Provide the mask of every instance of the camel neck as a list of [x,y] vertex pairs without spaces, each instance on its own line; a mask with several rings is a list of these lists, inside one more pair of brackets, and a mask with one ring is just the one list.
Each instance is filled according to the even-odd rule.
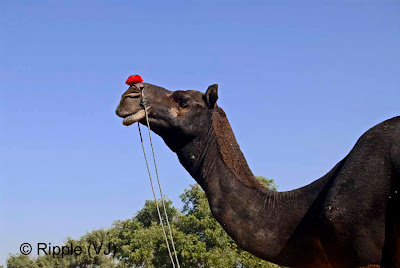
[[[329,174],[317,181],[305,187],[290,192],[274,192],[269,190],[256,180],[247,163],[242,153],[229,123],[222,109],[217,108],[210,117],[211,125],[208,131],[202,136],[195,139],[177,152],[180,162],[205,191],[213,215],[225,230],[237,243],[240,247],[264,259],[276,262],[286,257],[286,249],[291,248],[288,243],[312,204],[323,189],[329,178]],[[291,260],[287,259],[283,263],[290,264]]]
[[[269,190],[256,180],[247,163],[240,149],[230,125],[222,109],[217,108],[210,117],[211,125],[208,131],[202,136],[194,140],[177,153],[181,163],[200,185],[206,193],[213,215],[227,232],[239,245],[243,249],[247,250],[260,257],[273,259],[273,254],[278,254],[271,251],[271,257],[259,250],[266,246],[265,240],[266,236],[272,237],[272,232],[265,232],[266,223],[276,227],[279,223],[274,221],[278,219],[272,208],[276,202],[276,193]],[[271,239],[271,245],[278,241],[278,237]],[[264,209],[271,208],[266,214]],[[268,214],[272,218],[266,218]]]
[[194,140],[177,153],[182,164],[187,170],[204,189],[211,182],[210,179],[215,178],[213,170],[217,167],[230,172],[229,177],[232,177],[245,185],[243,186],[261,190],[266,190],[255,178],[246,161],[235,138],[234,134],[228,121],[225,114],[221,108],[217,108],[210,117],[210,125],[206,133]]

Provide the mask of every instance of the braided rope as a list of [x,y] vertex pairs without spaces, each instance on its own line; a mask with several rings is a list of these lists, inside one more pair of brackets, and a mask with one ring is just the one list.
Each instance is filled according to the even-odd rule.
[[173,267],[174,268],[175,268],[174,260],[169,246],[168,240],[163,223],[162,217],[160,211],[156,195],[154,188],[153,181],[151,175],[149,166],[145,150],[141,132],[140,125],[138,122],[138,126],[140,138],[142,146],[142,148],[146,164],[150,180],[150,182],[154,198],[155,201],[158,214],[158,215],[160,222],[167,247],[169,254]]

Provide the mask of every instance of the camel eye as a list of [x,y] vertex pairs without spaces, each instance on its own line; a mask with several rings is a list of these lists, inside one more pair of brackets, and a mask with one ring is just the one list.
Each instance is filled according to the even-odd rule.
[[182,97],[178,99],[178,103],[180,107],[184,108],[188,106],[188,99]]
[[189,106],[189,98],[187,98],[186,94],[185,94],[181,91],[176,91],[172,96],[173,100],[178,103],[179,106],[183,108]]

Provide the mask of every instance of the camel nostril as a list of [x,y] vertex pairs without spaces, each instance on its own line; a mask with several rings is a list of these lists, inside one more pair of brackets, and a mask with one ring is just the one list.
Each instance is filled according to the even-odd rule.
[[122,96],[122,98],[128,97],[131,98],[137,98],[141,97],[141,93],[136,93],[137,92],[133,93],[124,93]]

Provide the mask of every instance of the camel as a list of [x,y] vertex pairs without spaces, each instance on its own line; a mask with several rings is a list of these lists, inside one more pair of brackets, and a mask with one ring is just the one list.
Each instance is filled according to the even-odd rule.
[[[210,85],[205,93],[194,90],[180,91],[170,91],[164,88],[144,82],[140,87],[133,85],[123,94],[115,113],[123,119],[123,124],[128,126],[136,122],[146,125],[144,106],[147,109],[151,130],[160,136],[171,150],[176,153],[181,164],[205,191],[213,215],[223,228],[241,248],[267,261],[289,267],[361,267],[370,265],[385,267],[400,267],[400,117],[394,117],[371,128],[361,136],[349,154],[329,171],[326,175],[306,186],[291,191],[281,192],[271,191],[256,180],[241,151],[223,109],[217,105],[218,93],[218,84]],[[144,98],[140,93],[140,88],[144,86]]]

